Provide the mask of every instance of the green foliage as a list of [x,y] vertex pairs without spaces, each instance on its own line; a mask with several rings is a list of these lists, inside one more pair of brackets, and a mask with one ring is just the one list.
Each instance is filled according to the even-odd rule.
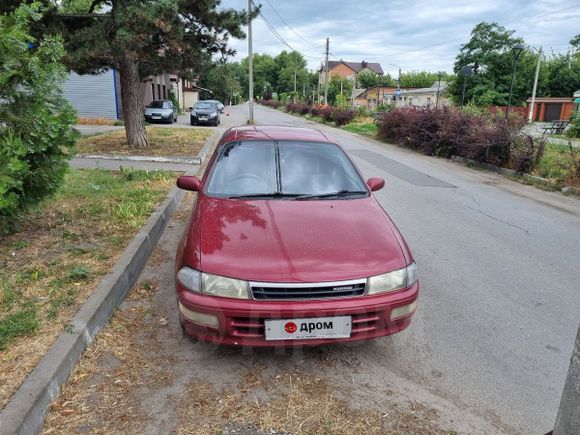
[[340,77],[335,75],[331,77],[329,84],[328,93],[328,103],[332,105],[338,104],[339,99],[342,103],[342,97],[338,97],[341,95],[341,87],[342,89],[342,95],[347,99],[352,93],[352,81]]
[[39,322],[37,318],[36,310],[33,305],[29,305],[16,312],[9,314],[5,317],[0,319],[0,351],[5,350],[8,344],[16,338],[22,336],[33,334],[39,326]]
[[171,89],[168,94],[168,99],[172,102],[173,106],[177,108],[179,114],[180,113],[182,112],[182,108],[180,107],[178,99],[176,94],[174,90],[172,89]]
[[566,131],[566,135],[571,138],[576,138],[580,137],[580,111],[579,111],[574,114],[574,115],[570,121],[570,125]]
[[32,37],[30,33],[31,24],[39,21],[42,17],[38,5],[22,5],[8,15],[0,15],[0,118],[2,122],[0,126],[0,231],[9,229],[13,217],[23,208],[38,201],[56,190],[61,183],[68,165],[67,161],[77,136],[71,126],[76,119],[73,109],[61,95],[61,84],[65,76],[65,69],[61,63],[64,53],[62,39],[53,35],[39,40]]
[[[516,56],[513,47],[517,44],[524,44],[524,39],[514,36],[514,30],[509,30],[495,23],[481,22],[472,31],[470,40],[462,46],[456,58],[454,69],[456,76],[448,80],[450,84],[449,91],[457,103],[461,100],[464,78],[461,74],[462,68],[468,65],[472,67],[474,74],[466,79],[465,101],[471,101],[478,106],[507,105]],[[580,55],[559,55],[553,53],[543,60],[538,83],[538,96],[570,96],[580,88]],[[525,51],[518,58],[511,105],[522,105],[530,95],[531,88],[534,78],[538,54],[527,46]]]
[[366,89],[378,86],[380,86],[381,82],[381,77],[373,72],[366,70],[358,74],[357,75],[357,85],[358,87]]
[[[411,71],[413,72],[401,73],[401,79],[400,86],[403,88],[426,88],[430,87],[439,80],[439,75],[438,73],[423,71]],[[446,81],[449,77],[449,75],[445,73],[441,73],[441,80]]]

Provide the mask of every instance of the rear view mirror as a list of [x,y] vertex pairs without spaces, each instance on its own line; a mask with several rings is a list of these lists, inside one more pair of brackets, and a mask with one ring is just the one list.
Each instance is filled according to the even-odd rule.
[[376,177],[372,177],[367,180],[367,184],[369,188],[372,192],[377,191],[381,189],[385,186],[385,180],[382,178]]
[[189,111],[192,111],[193,109],[193,107],[189,107]]
[[199,191],[201,188],[201,180],[194,176],[189,176],[185,175],[178,178],[176,183],[179,188],[190,191]]

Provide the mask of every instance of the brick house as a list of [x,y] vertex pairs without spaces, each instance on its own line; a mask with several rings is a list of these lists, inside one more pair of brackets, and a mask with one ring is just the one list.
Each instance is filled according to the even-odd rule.
[[[356,75],[364,71],[368,71],[381,76],[385,73],[379,63],[370,63],[365,61],[359,62],[350,62],[341,60],[339,61],[328,61],[329,79],[335,76],[350,80],[355,80]],[[325,83],[326,72],[322,66],[319,70],[319,83]]]

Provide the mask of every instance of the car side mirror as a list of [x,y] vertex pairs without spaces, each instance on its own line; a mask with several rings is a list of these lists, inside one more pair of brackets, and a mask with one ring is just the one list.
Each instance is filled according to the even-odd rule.
[[372,177],[367,180],[367,184],[369,188],[372,192],[377,191],[381,189],[385,186],[385,180],[382,178],[376,177]]
[[189,111],[192,111],[193,109],[193,107],[189,107]]
[[201,186],[202,184],[200,179],[194,176],[183,175],[178,178],[176,183],[179,188],[190,191],[197,191],[201,190]]

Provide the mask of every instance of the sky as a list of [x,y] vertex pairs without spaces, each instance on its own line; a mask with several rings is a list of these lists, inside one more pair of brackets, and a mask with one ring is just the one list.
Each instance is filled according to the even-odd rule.
[[[569,40],[580,32],[580,2],[560,0],[462,0],[387,0],[253,0],[256,5],[262,4],[262,14],[281,37],[291,48],[302,53],[313,71],[319,67],[324,58],[324,46],[326,38],[330,38],[330,60],[337,60],[379,62],[385,71],[395,77],[400,66],[403,72],[419,70],[451,72],[455,58],[462,44],[466,43],[474,26],[481,21],[496,22],[516,32],[529,46],[537,48],[543,45],[544,51],[564,53],[569,49]],[[272,32],[262,18],[258,17],[253,22],[253,53],[277,54],[284,50],[291,51]],[[232,40],[230,46],[238,51],[234,60],[240,60],[248,55],[247,40]],[[222,0],[221,8],[247,9],[248,0]]]

